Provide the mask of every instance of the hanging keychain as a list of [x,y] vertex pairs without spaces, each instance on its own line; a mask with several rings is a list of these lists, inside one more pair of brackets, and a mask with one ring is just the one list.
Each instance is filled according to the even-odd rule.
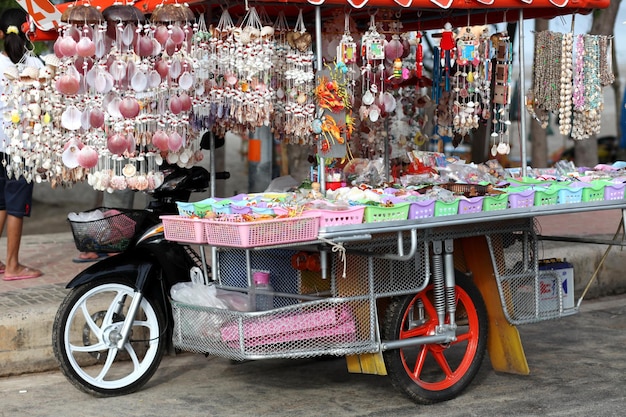
[[357,46],[350,32],[350,26],[349,13],[344,13],[344,33],[337,47],[337,63],[342,62],[346,65],[356,64],[357,59]]

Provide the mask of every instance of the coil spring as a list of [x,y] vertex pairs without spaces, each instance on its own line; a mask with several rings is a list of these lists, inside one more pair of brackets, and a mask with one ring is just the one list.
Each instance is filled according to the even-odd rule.
[[444,285],[443,264],[442,259],[440,255],[434,255],[432,261],[433,284],[434,290],[434,304],[437,312],[439,316],[445,315],[445,294]]

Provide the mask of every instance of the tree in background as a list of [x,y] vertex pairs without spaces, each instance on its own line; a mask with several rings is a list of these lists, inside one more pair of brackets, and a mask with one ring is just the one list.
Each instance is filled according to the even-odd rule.
[[[617,14],[620,7],[621,0],[612,0],[608,8],[604,9],[595,10],[593,14],[592,26],[589,32],[590,34],[601,35],[614,36],[614,31]],[[582,141],[576,141],[575,146],[575,161],[576,166],[595,166],[598,162],[598,145],[597,138],[593,137]],[[613,69],[616,79],[613,85],[615,100],[615,107],[617,116],[624,110],[621,106],[621,84],[619,81],[618,67],[616,60],[615,48],[613,45]],[[619,117],[616,117],[616,133],[619,132]]]

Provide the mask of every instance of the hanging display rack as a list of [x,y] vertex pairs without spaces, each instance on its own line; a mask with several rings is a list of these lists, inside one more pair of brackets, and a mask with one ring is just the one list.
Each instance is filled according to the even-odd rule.
[[[494,121],[492,154],[509,152],[508,113],[512,47],[505,33],[499,39],[500,47],[491,54],[469,30],[469,25],[505,20],[531,18],[583,12],[609,5],[606,0],[568,1],[539,0],[531,1],[492,0],[408,1],[373,0],[347,3],[353,8],[348,18],[345,0],[313,1],[287,5],[273,2],[237,3],[224,7],[215,2],[192,0],[184,4],[165,1],[139,1],[130,6],[103,0],[91,3],[81,2],[58,5],[62,21],[56,26],[55,56],[45,57],[53,74],[40,78],[40,84],[26,84],[13,100],[24,100],[33,105],[43,104],[44,111],[19,113],[11,149],[16,157],[7,171],[37,181],[54,179],[53,184],[69,185],[86,178],[95,189],[144,189],[159,185],[160,175],[147,169],[166,162],[188,167],[203,158],[193,130],[209,129],[221,131],[270,125],[275,120],[282,124],[290,143],[311,144],[311,130],[322,157],[342,155],[329,151],[336,144],[346,150],[358,112],[360,119],[362,148],[367,152],[388,155],[387,142],[390,129],[384,117],[398,108],[397,114],[403,115],[402,102],[387,91],[389,83],[401,83],[409,70],[402,65],[403,39],[394,32],[389,43],[379,30],[372,7],[393,9],[398,23],[389,23],[386,31],[443,28],[439,48],[441,60],[435,59],[433,83],[445,83],[434,85],[436,135],[463,139],[482,119]],[[307,94],[314,79],[313,68],[324,69],[321,41],[313,55],[311,33],[307,32],[304,15],[316,17],[315,39],[322,39],[321,22],[328,10],[343,9],[346,21],[336,57],[337,68],[327,67],[336,74],[317,87],[317,103]],[[361,78],[357,84],[354,66],[356,43],[351,43],[349,20],[369,24],[361,40]],[[294,28],[275,38],[275,28],[262,24],[257,5],[265,16],[279,10],[284,18],[274,26],[287,27],[297,12]],[[479,81],[489,79],[491,70],[477,65],[482,50],[485,60],[495,57],[492,109],[483,104],[490,93],[487,85]],[[210,28],[195,22],[194,10],[213,14],[220,8],[220,21]],[[320,87],[339,107],[320,113]],[[451,22],[457,22],[468,31],[452,42]],[[352,90],[358,84],[363,93],[355,103]],[[40,26],[30,37],[34,40],[45,38]],[[230,17],[229,9],[243,17],[236,25]],[[43,129],[45,140],[32,146],[32,142]],[[288,63],[279,77],[275,77],[282,61]],[[521,144],[523,170],[525,171],[525,143]],[[150,15],[150,23],[143,22],[143,12]],[[457,60],[455,73],[449,64]],[[340,118],[331,115],[342,111]]]

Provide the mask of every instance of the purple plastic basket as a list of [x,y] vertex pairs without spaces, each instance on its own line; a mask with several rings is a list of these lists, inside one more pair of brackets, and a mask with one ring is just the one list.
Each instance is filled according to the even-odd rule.
[[510,192],[508,200],[509,208],[521,208],[530,207],[534,206],[534,199],[535,189],[527,189],[522,191]]
[[434,216],[435,206],[435,200],[424,200],[420,201],[415,201],[411,203],[409,210],[408,219],[412,219],[427,218]]
[[482,211],[484,197],[480,196],[476,197],[466,198],[461,198],[459,202],[458,214],[464,214],[477,213]]

